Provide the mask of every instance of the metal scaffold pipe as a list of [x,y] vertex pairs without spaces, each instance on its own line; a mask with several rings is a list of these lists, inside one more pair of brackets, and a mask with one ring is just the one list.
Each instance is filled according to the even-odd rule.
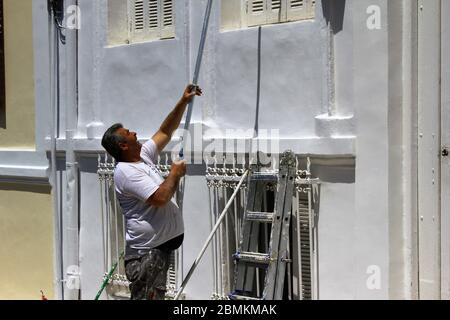
[[248,176],[249,170],[246,170],[236,188],[233,194],[228,201],[225,207],[217,221],[214,227],[205,243],[198,256],[194,262],[182,284],[175,297],[174,300],[178,300],[190,278],[198,265],[204,254],[211,241],[221,224],[238,193],[242,185]]

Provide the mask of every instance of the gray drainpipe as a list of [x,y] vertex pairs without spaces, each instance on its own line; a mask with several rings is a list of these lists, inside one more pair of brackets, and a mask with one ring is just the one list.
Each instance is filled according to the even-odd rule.
[[74,145],[74,140],[76,136],[78,123],[78,31],[72,23],[77,20],[73,18],[73,14],[78,11],[70,10],[78,7],[78,0],[65,0],[64,5],[66,16],[66,26],[65,33],[66,37],[65,48],[66,63],[65,67],[66,73],[66,145],[66,172],[63,227],[64,237],[64,261],[66,275],[65,284],[65,299],[70,300],[78,300],[80,297],[80,278],[79,255],[79,179],[79,166],[77,162]]
[[56,0],[48,0],[48,14],[49,18],[48,23],[49,56],[50,104],[51,111],[50,154],[51,152],[50,164],[51,170],[50,177],[52,188],[54,218],[55,262],[55,294],[58,299],[64,299],[63,264],[63,260],[61,214],[59,207],[57,175],[57,159],[56,155],[57,149],[56,143],[58,135],[57,128],[58,119],[57,118],[58,90],[57,90],[59,78],[58,73],[57,57],[58,53],[59,42],[57,22]]

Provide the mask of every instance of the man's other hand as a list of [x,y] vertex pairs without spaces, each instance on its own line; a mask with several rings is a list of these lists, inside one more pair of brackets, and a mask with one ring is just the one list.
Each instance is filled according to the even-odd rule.
[[174,161],[171,167],[171,172],[180,178],[186,175],[186,161],[182,160],[184,161]]
[[202,89],[198,86],[196,86],[191,84],[187,86],[183,94],[182,100],[183,99],[186,103],[190,103],[195,95],[200,96],[202,95]]

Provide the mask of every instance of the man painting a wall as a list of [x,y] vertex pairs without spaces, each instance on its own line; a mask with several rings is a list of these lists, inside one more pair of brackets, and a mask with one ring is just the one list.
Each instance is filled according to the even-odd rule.
[[184,235],[184,227],[181,212],[173,197],[176,191],[180,180],[186,173],[186,165],[184,161],[177,161],[173,163],[168,177],[164,180],[155,165],[159,154],[170,141],[174,132],[178,127],[188,104],[192,101],[195,95],[202,96],[202,91],[198,86],[189,85],[185,90],[182,97],[173,110],[164,121],[160,128],[152,138],[143,145],[138,141],[136,133],[130,131],[119,124],[115,124],[106,131],[102,140],[102,145],[106,150],[118,163],[114,171],[115,191],[126,221],[126,239],[125,262],[126,276],[130,282],[131,300],[160,300],[164,299],[166,288],[166,281],[170,252],[177,249],[182,244]]

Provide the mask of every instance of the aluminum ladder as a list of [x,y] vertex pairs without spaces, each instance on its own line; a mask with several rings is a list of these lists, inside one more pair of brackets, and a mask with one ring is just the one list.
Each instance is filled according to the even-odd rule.
[[[296,168],[296,161],[294,153],[287,150],[281,157],[278,173],[270,172],[262,172],[260,167],[253,167],[248,179],[248,189],[247,204],[243,219],[238,252],[233,255],[235,264],[233,292],[228,296],[232,300],[281,300],[283,296],[284,285],[287,263],[290,263],[288,251],[289,241],[289,230],[291,217],[293,193],[295,188]],[[267,185],[277,183],[273,212],[262,212],[263,194],[267,189]],[[268,252],[261,252],[261,249],[268,250],[259,245],[261,225],[265,226],[269,225],[270,233]],[[264,275],[263,289],[262,293],[257,290],[259,275],[262,271]]]

